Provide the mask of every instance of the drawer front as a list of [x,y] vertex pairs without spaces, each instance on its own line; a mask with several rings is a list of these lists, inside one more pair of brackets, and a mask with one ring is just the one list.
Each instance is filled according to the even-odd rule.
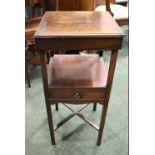
[[63,100],[63,99],[68,100],[66,99],[73,100],[95,100],[104,99],[105,97],[105,89],[103,88],[79,88],[81,89],[77,88],[53,88],[49,90],[49,95],[50,99]]

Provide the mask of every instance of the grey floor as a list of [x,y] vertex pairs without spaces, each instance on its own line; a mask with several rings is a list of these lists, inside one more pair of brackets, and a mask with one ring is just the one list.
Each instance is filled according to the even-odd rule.
[[[119,53],[115,73],[108,111],[104,132],[102,143],[100,147],[96,146],[97,135],[97,131],[92,128],[82,120],[76,116],[73,118],[62,127],[58,129],[55,133],[56,142],[57,146],[52,146],[51,143],[49,130],[47,120],[43,90],[41,78],[40,67],[36,67],[31,76],[31,80],[32,88],[25,88],[25,117],[26,121],[25,128],[26,131],[25,136],[25,147],[26,155],[127,155],[128,153],[128,26],[123,27],[123,29],[126,34],[126,36],[123,41],[123,46]],[[82,113],[89,117],[93,121],[99,124],[99,122],[101,111],[101,107],[99,104],[96,112],[91,111],[93,106],[91,103]],[[71,112],[62,105],[59,105],[59,111],[55,111],[55,107],[52,107],[53,112],[54,116],[54,122],[55,124]],[[107,64],[109,60],[109,54],[104,54],[104,59]],[[80,107],[74,105],[73,108]]]

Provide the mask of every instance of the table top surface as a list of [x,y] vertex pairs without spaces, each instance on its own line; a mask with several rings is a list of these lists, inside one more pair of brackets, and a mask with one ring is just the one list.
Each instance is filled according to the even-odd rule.
[[115,38],[121,38],[125,35],[114,19],[109,13],[110,12],[105,12],[85,11],[47,11],[44,15],[34,36],[34,38],[65,38],[70,37],[68,38],[75,37],[90,37]]

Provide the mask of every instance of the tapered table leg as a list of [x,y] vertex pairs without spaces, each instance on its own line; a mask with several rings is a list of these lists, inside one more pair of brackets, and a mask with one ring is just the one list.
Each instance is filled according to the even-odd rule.
[[48,121],[51,138],[51,141],[54,146],[56,144],[55,141],[54,133],[53,120],[52,112],[50,104],[47,102],[49,102],[48,97],[49,99],[48,94],[48,89],[47,74],[46,63],[45,58],[46,54],[45,56],[45,52],[42,52],[42,54],[40,54],[41,68],[42,78],[44,91],[45,99],[47,114]]
[[50,105],[47,105],[46,107],[47,111],[48,121],[50,131],[51,139],[52,144],[55,145],[56,144],[55,141],[54,133],[53,120],[52,113]]
[[106,98],[104,102],[104,106],[102,108],[102,113],[100,123],[98,137],[97,141],[97,145],[100,145],[101,143],[103,131],[105,123],[107,113],[109,98],[110,98],[110,94],[113,80],[114,73],[116,64],[118,51],[112,51],[111,55],[109,68],[108,72],[107,87],[107,91]]
[[102,108],[102,113],[100,123],[98,136],[97,143],[97,145],[100,145],[101,143],[103,132],[104,127],[107,113],[108,105],[109,104],[105,104]]

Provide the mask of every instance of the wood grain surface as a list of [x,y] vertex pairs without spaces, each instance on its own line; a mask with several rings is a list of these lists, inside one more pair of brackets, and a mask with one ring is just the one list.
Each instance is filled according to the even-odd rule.
[[36,32],[34,37],[36,38],[40,38],[65,37],[87,37],[91,36],[102,37],[115,37],[120,38],[125,35],[112,17],[109,13],[110,12],[106,12],[100,13],[102,12],[86,11],[49,11],[45,13],[45,14],[41,21],[41,22]]

